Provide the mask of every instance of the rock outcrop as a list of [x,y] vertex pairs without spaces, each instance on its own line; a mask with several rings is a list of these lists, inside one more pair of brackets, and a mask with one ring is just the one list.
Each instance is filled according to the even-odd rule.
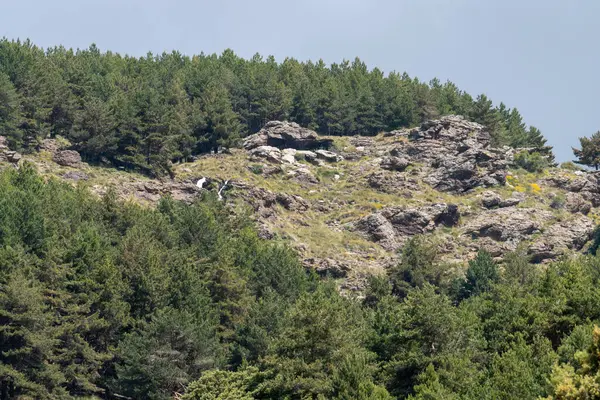
[[428,168],[424,177],[425,181],[436,189],[442,191],[456,193],[465,193],[477,187],[491,187],[504,184],[508,165],[513,153],[510,148],[494,148],[490,146],[491,136],[484,126],[466,120],[459,116],[447,116],[437,120],[429,121],[422,124],[419,128],[391,132],[390,135],[405,139],[394,149],[389,154],[397,159],[384,159],[383,166],[387,169],[394,169],[398,170],[409,163],[422,164]]
[[555,259],[568,250],[580,250],[592,237],[595,227],[594,222],[589,218],[585,216],[580,216],[574,220],[566,221],[554,224],[544,230],[544,233],[529,246],[528,252],[531,256],[533,262],[540,262]]
[[281,149],[288,148],[292,148],[300,150],[305,150],[323,148],[329,148],[333,142],[329,139],[321,139],[316,132],[302,127],[296,123],[284,121],[270,121],[257,133],[249,136],[245,139],[243,145],[248,150],[262,146],[271,146]]
[[377,213],[372,214],[360,220],[355,224],[354,229],[362,233],[388,250],[395,250],[404,242],[407,237],[433,231],[438,225],[451,226],[455,226],[459,222],[460,214],[457,206],[453,204],[438,203],[427,206],[419,207],[389,207]]
[[82,160],[80,155],[77,151],[71,150],[60,150],[55,152],[53,156],[53,161],[62,166],[66,166],[76,168],[80,167],[82,164]]

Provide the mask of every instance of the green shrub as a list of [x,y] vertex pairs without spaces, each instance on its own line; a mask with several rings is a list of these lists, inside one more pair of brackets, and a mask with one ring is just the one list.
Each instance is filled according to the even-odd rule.
[[557,194],[552,198],[551,202],[550,207],[554,209],[560,209],[564,207],[566,200],[565,196],[562,194]]
[[530,172],[541,172],[550,166],[546,158],[538,152],[530,153],[527,151],[521,151],[515,155],[514,160],[515,165],[526,170]]
[[251,172],[255,174],[260,175],[263,173],[263,166],[259,164],[253,164],[248,167]]

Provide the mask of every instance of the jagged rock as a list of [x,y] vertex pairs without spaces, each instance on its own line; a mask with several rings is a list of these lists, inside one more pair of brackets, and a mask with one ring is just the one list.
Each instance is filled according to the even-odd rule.
[[456,193],[463,193],[478,187],[490,187],[504,184],[508,164],[514,151],[508,148],[490,148],[491,135],[484,126],[466,120],[459,116],[447,116],[437,120],[424,122],[419,128],[392,132],[391,135],[403,138],[397,147],[389,153],[393,156],[406,159],[410,163],[419,163],[430,169],[423,175],[424,181],[438,190]]
[[457,206],[453,204],[438,203],[429,206],[417,207],[390,207],[385,209],[380,212],[372,214],[360,220],[356,223],[354,228],[365,235],[372,240],[379,243],[383,247],[389,250],[395,250],[408,237],[414,235],[433,231],[438,225],[451,226],[455,226],[460,218],[460,214]]
[[17,163],[22,159],[22,155],[19,153],[15,151],[7,151],[4,153],[8,162]]
[[296,163],[296,159],[297,149],[287,148],[283,150],[282,151],[282,158],[281,158],[283,162],[291,164],[295,164]]
[[320,149],[322,150],[317,150],[314,152],[317,156],[319,158],[324,160],[328,162],[339,162],[344,160],[345,159],[341,156],[333,152]]
[[565,208],[572,213],[581,213],[587,215],[591,210],[592,205],[590,202],[586,201],[584,197],[579,193],[567,193],[566,198],[565,204]]
[[364,147],[362,148],[368,147],[372,147],[374,142],[372,138],[371,137],[361,136],[355,136],[350,138],[350,144],[356,147],[359,152],[358,147]]
[[243,145],[248,150],[262,146],[270,146],[279,148],[310,149],[329,147],[333,142],[328,139],[320,139],[317,133],[311,130],[304,128],[293,122],[279,121],[270,121],[257,133],[249,136],[245,139]]
[[271,146],[260,146],[250,150],[250,155],[252,159],[261,159],[259,158],[265,159],[270,162],[277,163],[282,163],[282,152],[278,148]]
[[561,255],[567,250],[580,250],[591,238],[595,228],[594,222],[589,218],[585,216],[581,216],[574,220],[560,222],[552,225],[544,231],[543,235],[532,243],[529,248],[528,252],[532,257],[532,261],[536,262],[540,262],[551,259],[554,259]]
[[398,157],[394,156],[390,156],[388,157],[384,157],[381,162],[381,168],[388,170],[397,171],[403,171],[410,165],[410,161],[405,158]]
[[84,172],[80,171],[69,171],[62,175],[63,178],[75,181],[85,180],[89,180],[89,176]]
[[386,249],[391,250],[395,249],[399,247],[399,243],[396,238],[396,232],[390,221],[383,215],[379,213],[374,213],[358,221],[355,227],[356,230],[363,233],[371,240],[378,243]]
[[491,191],[484,191],[481,196],[481,202],[484,207],[489,209],[494,208],[512,207],[518,205],[523,199],[520,197],[513,196],[513,197],[507,199],[503,199],[500,195],[495,192]]
[[498,242],[510,242],[508,248],[515,249],[517,244],[530,235],[540,232],[544,221],[552,219],[552,214],[547,211],[535,209],[521,209],[513,207],[508,207],[487,211],[476,216],[473,220],[469,222],[465,228],[465,233],[475,238],[487,237]]
[[76,168],[81,166],[82,162],[80,154],[76,151],[72,150],[60,150],[53,154],[53,161],[62,166],[72,167]]

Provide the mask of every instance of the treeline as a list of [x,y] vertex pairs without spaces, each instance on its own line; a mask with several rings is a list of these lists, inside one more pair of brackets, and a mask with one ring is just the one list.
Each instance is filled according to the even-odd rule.
[[8,137],[13,149],[32,150],[44,137],[63,136],[90,162],[104,161],[158,175],[170,172],[171,164],[217,147],[235,145],[240,137],[258,131],[268,120],[291,120],[324,134],[339,135],[372,135],[381,131],[413,126],[425,120],[446,114],[460,114],[491,127],[496,143],[517,147],[545,147],[545,141],[539,130],[525,125],[518,110],[508,108],[502,103],[496,108],[484,94],[473,98],[450,82],[442,83],[437,80],[426,83],[396,72],[386,75],[378,68],[370,69],[358,59],[328,66],[321,62],[300,62],[290,58],[279,64],[271,57],[264,59],[258,54],[248,61],[227,50],[220,55],[185,56],[177,52],[136,58],[109,52],[102,53],[93,45],[88,49],[75,51],[61,47],[42,49],[30,43],[3,39],[0,43],[0,134]]
[[480,252],[464,273],[439,262],[435,244],[417,235],[404,246],[399,263],[384,276],[371,278],[364,298],[342,297],[332,283],[305,271],[292,251],[276,242],[260,240],[248,219],[234,216],[209,194],[188,206],[165,197],[155,210],[117,201],[111,192],[102,199],[53,179],[46,182],[27,164],[0,172],[0,399],[131,398],[170,399],[179,394],[184,399],[414,399],[589,399],[598,394],[600,331],[592,328],[600,319],[600,258],[589,255],[540,267],[528,263],[525,252],[510,253],[501,269],[486,252]]

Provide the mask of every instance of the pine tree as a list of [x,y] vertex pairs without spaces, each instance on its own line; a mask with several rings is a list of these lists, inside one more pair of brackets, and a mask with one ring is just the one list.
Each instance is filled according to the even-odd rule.
[[580,149],[573,148],[574,155],[579,159],[574,161],[575,163],[593,167],[598,170],[600,163],[600,131],[594,133],[590,138],[584,137],[579,138],[580,144]]

